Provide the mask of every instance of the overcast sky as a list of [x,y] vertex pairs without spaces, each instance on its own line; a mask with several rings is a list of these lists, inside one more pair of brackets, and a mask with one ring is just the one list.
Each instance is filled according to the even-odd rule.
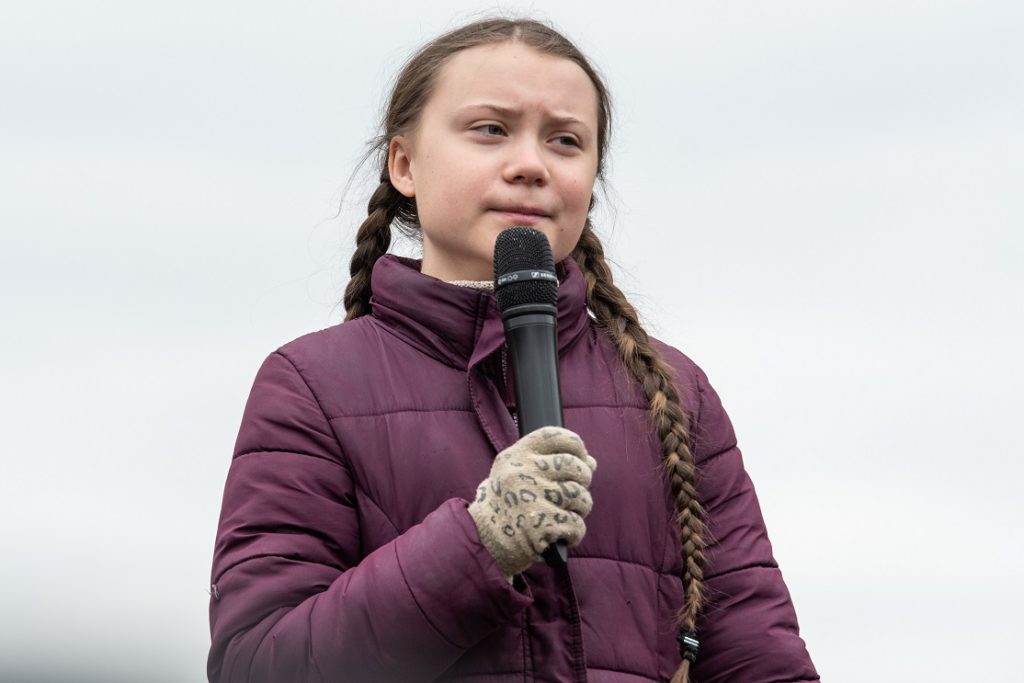
[[[1015,434],[1022,412],[1024,165],[1024,6],[1018,1],[871,0],[746,2],[504,4],[554,22],[590,56],[607,78],[617,109],[608,187],[596,219],[618,278],[654,335],[680,348],[705,369],[731,415],[808,648],[824,681],[930,682],[1020,680],[1023,452]],[[0,274],[2,458],[0,680],[18,682],[203,682],[209,640],[207,587],[223,486],[246,397],[262,359],[291,338],[341,322],[348,260],[367,197],[366,173],[356,177],[340,210],[343,189],[375,127],[387,84],[412,50],[441,31],[476,17],[483,6],[468,2],[287,3],[283,2],[8,2],[0,26]]]

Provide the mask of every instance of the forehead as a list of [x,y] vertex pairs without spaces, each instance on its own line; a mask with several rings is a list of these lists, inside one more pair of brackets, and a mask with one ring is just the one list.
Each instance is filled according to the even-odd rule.
[[504,42],[462,50],[451,57],[441,69],[427,108],[434,108],[442,112],[451,111],[470,103],[488,102],[530,110],[539,110],[558,115],[572,115],[590,124],[595,131],[597,127],[597,93],[591,80],[579,65],[569,59],[540,52],[533,48],[518,43]]

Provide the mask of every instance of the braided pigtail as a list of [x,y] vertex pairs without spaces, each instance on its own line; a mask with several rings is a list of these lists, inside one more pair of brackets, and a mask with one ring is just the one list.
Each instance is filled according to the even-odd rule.
[[391,184],[389,176],[385,167],[379,184],[368,202],[368,215],[361,225],[356,236],[356,248],[350,263],[350,278],[344,294],[344,302],[347,321],[370,313],[371,281],[372,269],[377,260],[388,251],[391,240],[391,223],[401,212],[408,200]]
[[682,577],[684,589],[684,605],[674,618],[681,631],[679,638],[684,659],[672,679],[672,683],[688,683],[690,665],[696,658],[696,621],[702,602],[705,537],[704,512],[698,500],[692,441],[687,416],[680,405],[678,392],[671,377],[671,369],[650,342],[647,334],[640,325],[636,311],[623,294],[613,283],[612,273],[604,257],[604,250],[588,219],[572,256],[585,276],[587,305],[613,341],[623,362],[642,387],[650,403],[649,417],[657,430],[664,454],[663,469],[675,501],[684,566]]

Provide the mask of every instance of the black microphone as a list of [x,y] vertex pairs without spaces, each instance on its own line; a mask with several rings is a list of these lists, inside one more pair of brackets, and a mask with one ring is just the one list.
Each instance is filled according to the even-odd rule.
[[[494,251],[495,295],[502,316],[514,379],[520,437],[544,426],[563,427],[563,420],[557,362],[557,279],[550,245],[544,233],[532,228],[517,226],[504,230],[497,238]],[[567,542],[559,539],[544,551],[543,556],[548,565],[553,567],[567,562]]]

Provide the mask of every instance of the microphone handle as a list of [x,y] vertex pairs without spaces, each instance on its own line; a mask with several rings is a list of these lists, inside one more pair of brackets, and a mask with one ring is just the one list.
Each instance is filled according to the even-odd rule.
[[[520,437],[542,427],[551,426],[564,427],[557,362],[557,342],[556,307],[541,304],[520,307],[528,310],[518,314],[514,308],[509,310],[504,319],[505,333],[514,379]],[[542,555],[546,563],[553,567],[566,564],[568,555],[566,540],[559,539],[545,550]]]

